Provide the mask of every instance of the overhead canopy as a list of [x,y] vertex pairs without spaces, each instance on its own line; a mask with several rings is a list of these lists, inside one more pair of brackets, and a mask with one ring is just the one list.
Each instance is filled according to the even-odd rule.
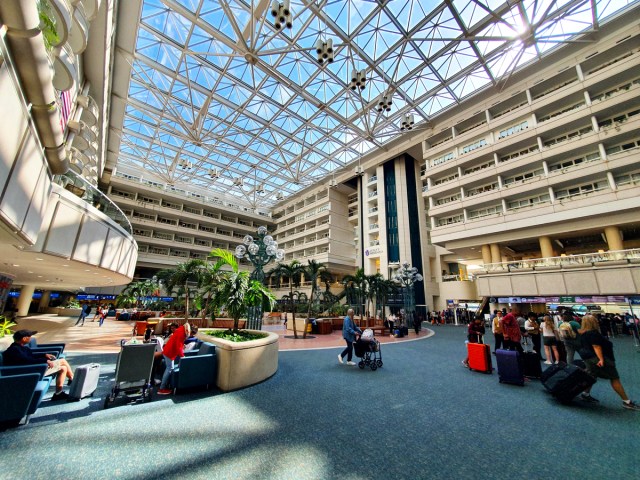
[[[128,75],[128,95],[121,111],[121,126],[109,132],[118,135],[117,163],[145,170],[176,186],[193,185],[236,196],[254,206],[272,206],[278,194],[290,195],[403,134],[402,122],[413,118],[415,132],[440,113],[457,105],[461,100],[488,87],[507,85],[513,72],[567,42],[578,41],[599,28],[600,22],[634,3],[626,0],[534,0],[503,2],[495,0],[449,0],[439,3],[432,0],[366,0],[290,1],[290,28],[276,29],[275,23],[288,5],[261,0],[142,0],[135,43],[130,52],[120,43],[116,56],[125,56]],[[364,89],[351,90],[353,72],[364,72]],[[318,64],[316,46],[335,61]],[[378,111],[383,99],[386,107]]]

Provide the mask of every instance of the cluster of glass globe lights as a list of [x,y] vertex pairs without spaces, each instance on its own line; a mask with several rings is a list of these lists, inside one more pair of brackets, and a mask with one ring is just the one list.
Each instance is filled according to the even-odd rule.
[[272,236],[267,234],[267,228],[261,225],[258,229],[258,238],[254,239],[251,235],[246,235],[243,240],[243,244],[237,246],[235,250],[235,255],[238,259],[247,258],[253,265],[256,269],[253,275],[256,279],[262,281],[262,267],[273,260],[280,261],[284,259],[285,253],[284,249],[279,249],[277,243]]
[[415,308],[415,304],[413,288],[415,282],[423,281],[423,276],[419,273],[417,267],[411,267],[408,262],[403,262],[397,273],[392,279],[403,287],[403,297],[404,309],[403,314],[405,325],[409,328],[411,328],[413,323],[413,313]]

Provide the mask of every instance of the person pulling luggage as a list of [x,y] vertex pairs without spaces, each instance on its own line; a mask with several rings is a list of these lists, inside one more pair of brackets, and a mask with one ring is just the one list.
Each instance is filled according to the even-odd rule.
[[[579,331],[580,335],[580,354],[584,360],[587,372],[597,378],[601,378],[610,380],[611,388],[619,395],[622,400],[622,407],[631,410],[640,411],[640,406],[629,398],[620,380],[619,374],[616,368],[615,359],[613,351],[613,344],[601,335],[598,322],[593,315],[587,314],[582,319],[582,327]],[[590,395],[591,387],[588,387],[581,396],[582,400],[589,401],[595,403],[599,401]]]

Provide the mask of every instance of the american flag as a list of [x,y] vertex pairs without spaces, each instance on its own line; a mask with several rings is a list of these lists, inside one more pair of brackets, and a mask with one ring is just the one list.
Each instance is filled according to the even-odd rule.
[[61,118],[60,122],[62,131],[64,132],[66,128],[69,119],[71,115],[72,103],[71,94],[71,90],[60,92],[60,110]]

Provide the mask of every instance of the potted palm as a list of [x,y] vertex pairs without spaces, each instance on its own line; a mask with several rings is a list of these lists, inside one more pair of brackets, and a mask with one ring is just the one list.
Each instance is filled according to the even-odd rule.
[[275,303],[275,297],[261,282],[251,279],[248,272],[239,270],[238,264],[232,253],[221,249],[214,249],[210,255],[230,268],[230,271],[224,271],[213,288],[213,303],[217,306],[224,306],[228,314],[233,320],[233,329],[201,329],[198,334],[199,339],[213,343],[217,348],[217,387],[224,391],[234,390],[258,383],[272,376],[278,370],[278,335],[272,332],[264,332],[257,330],[238,330],[239,322],[242,317],[246,317],[249,308],[262,305],[265,310],[270,310]]

